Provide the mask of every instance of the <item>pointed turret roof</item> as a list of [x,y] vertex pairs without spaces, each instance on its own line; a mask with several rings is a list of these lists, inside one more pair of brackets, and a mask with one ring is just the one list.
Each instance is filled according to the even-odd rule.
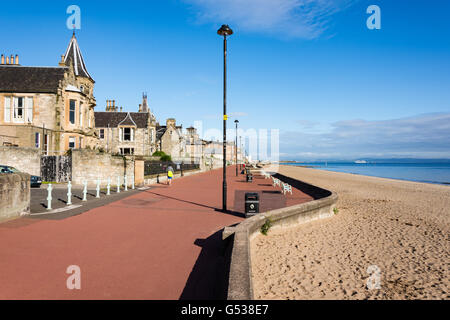
[[72,61],[74,67],[75,73],[76,76],[80,76],[89,78],[93,80],[89,73],[88,73],[84,60],[80,49],[74,32],[68,47],[64,56],[64,62],[66,65],[70,65],[70,61]]

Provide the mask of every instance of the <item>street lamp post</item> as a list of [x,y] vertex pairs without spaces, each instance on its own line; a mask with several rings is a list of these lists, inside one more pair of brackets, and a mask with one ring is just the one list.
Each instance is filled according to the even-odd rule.
[[227,37],[233,34],[232,29],[227,25],[222,25],[222,27],[218,30],[217,34],[224,37],[224,77],[223,88],[224,86],[223,93],[223,113],[224,117],[223,122],[223,191],[223,200],[222,207],[224,212],[228,211],[227,210],[227,193],[226,170],[226,125],[227,117],[226,108],[227,86]]
[[235,160],[236,168],[236,176],[238,176],[238,154],[237,150],[238,142],[238,137],[237,139],[238,135],[237,136],[238,129],[238,125],[239,121],[237,120],[235,120],[236,128],[236,135],[235,152],[235,156],[236,162]]

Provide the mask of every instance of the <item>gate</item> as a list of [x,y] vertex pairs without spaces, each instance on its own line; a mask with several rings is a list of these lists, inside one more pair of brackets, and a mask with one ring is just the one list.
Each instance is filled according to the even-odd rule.
[[42,181],[51,182],[66,182],[71,181],[72,177],[72,161],[71,156],[41,156],[41,175]]

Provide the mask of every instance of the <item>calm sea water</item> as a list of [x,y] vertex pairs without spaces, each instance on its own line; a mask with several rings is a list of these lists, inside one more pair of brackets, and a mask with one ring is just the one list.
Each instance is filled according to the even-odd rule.
[[358,164],[351,162],[315,162],[311,163],[290,163],[287,165],[302,166],[311,166],[318,169],[332,171],[349,173],[386,178],[405,180],[438,184],[450,185],[450,163],[376,163]]

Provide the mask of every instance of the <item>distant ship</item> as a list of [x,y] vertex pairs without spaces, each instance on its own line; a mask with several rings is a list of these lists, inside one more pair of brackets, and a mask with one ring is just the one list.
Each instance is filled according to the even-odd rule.
[[353,163],[358,164],[367,164],[368,162],[364,160],[357,160]]

